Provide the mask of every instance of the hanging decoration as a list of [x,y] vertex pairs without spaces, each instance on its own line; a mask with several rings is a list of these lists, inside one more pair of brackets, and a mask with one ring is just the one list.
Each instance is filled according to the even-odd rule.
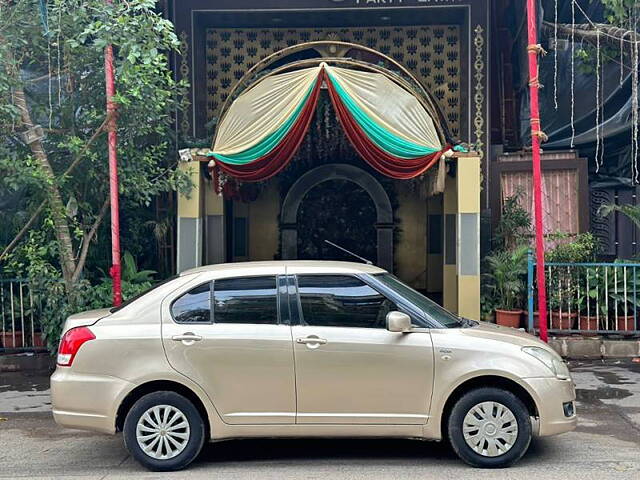
[[575,129],[574,119],[575,111],[575,97],[574,93],[575,81],[575,0],[571,0],[571,48],[571,80],[570,89],[571,105],[570,114],[571,136],[570,147],[574,149]]
[[240,181],[248,182],[265,180],[279,173],[292,160],[308,129],[317,103],[322,83],[326,83],[333,107],[348,139],[360,156],[379,172],[391,178],[406,179],[417,177],[434,165],[444,154],[451,155],[450,147],[442,143],[432,117],[416,97],[383,74],[330,66],[323,62],[318,66],[266,77],[241,94],[234,102],[221,120],[212,150],[207,156],[213,158],[209,165],[215,185],[219,186],[221,172]]
[[596,112],[596,144],[595,155],[596,173],[598,173],[601,164],[600,159],[601,135],[601,111],[600,92],[601,88],[600,45],[600,31],[596,29],[596,96],[595,100]]
[[554,0],[554,5],[554,48],[554,92],[553,96],[554,102],[554,106],[555,110],[558,110],[558,58],[558,0]]

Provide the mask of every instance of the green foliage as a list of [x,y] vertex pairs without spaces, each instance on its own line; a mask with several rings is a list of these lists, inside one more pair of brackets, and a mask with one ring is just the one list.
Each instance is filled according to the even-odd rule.
[[531,217],[527,210],[522,207],[520,203],[523,193],[520,189],[513,195],[505,199],[499,223],[495,231],[495,237],[494,241],[497,248],[514,248],[517,246],[528,242],[531,237]]
[[528,246],[520,246],[512,250],[499,250],[494,252],[485,259],[488,271],[484,274],[484,278],[487,291],[491,296],[494,308],[506,310],[515,310],[523,308],[524,304],[524,296],[526,287],[524,279],[527,271]]
[[[122,295],[124,301],[150,288],[153,283],[153,276],[157,273],[152,270],[138,270],[135,260],[131,253],[125,251],[122,257]],[[91,297],[87,299],[87,308],[104,308],[112,306],[113,284],[111,278],[105,276],[100,283],[95,286],[91,292]]]
[[[122,243],[147,264],[156,242],[145,223],[155,218],[150,207],[157,196],[172,191],[187,192],[191,186],[188,176],[176,169],[176,141],[173,123],[186,84],[175,81],[167,57],[180,46],[172,25],[157,12],[154,0],[132,0],[109,3],[102,0],[51,0],[46,3],[48,11],[48,34],[39,20],[39,0],[21,0],[14,2],[0,2],[0,224],[0,248],[8,244],[42,201],[50,200],[50,187],[57,189],[66,208],[63,218],[71,232],[74,261],[79,262],[83,245],[88,244],[87,267],[81,269],[71,291],[61,287],[60,247],[53,224],[54,213],[47,207],[9,258],[2,261],[2,273],[14,276],[27,276],[45,292],[47,299],[45,321],[52,343],[64,317],[69,313],[87,306],[88,297],[111,298],[93,291],[92,282],[105,291],[109,288],[100,277],[100,271],[107,269],[110,262],[108,225],[101,225],[100,213],[108,194],[108,166],[106,134],[104,48],[113,45],[116,88],[120,214],[123,225]],[[43,148],[53,172],[46,170],[22,138],[23,131],[14,93],[23,89],[32,120],[44,128]],[[135,268],[136,277],[125,281],[125,295],[149,281],[150,272],[140,272]],[[95,224],[98,228],[94,237],[88,236]],[[62,175],[73,164],[75,169],[68,175]]]
[[[594,262],[598,249],[598,239],[590,232],[574,235],[570,242],[561,242],[553,248],[545,252],[545,261],[556,263],[579,263]],[[570,238],[567,234],[559,234],[554,237],[560,239]]]
[[598,215],[605,217],[609,215],[613,212],[618,212],[624,215],[632,221],[637,228],[640,228],[640,205],[622,204],[623,205],[609,204],[602,204],[598,210]]

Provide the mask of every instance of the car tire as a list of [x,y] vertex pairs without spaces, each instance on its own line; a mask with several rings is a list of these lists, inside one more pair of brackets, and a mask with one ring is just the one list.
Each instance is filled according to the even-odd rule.
[[478,388],[464,394],[454,405],[448,420],[448,438],[455,452],[462,460],[471,466],[485,468],[498,468],[510,466],[519,460],[526,452],[531,441],[532,433],[530,415],[524,403],[511,392],[496,388]]
[[197,457],[203,446],[205,438],[205,426],[201,415],[191,401],[176,392],[168,391],[160,391],[147,394],[137,400],[129,411],[124,422],[123,435],[126,448],[135,459],[146,468],[153,471],[172,471],[184,469]]

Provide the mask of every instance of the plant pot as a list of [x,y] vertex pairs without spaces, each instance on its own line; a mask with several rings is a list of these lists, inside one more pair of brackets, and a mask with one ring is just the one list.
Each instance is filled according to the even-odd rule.
[[522,310],[504,310],[496,309],[496,324],[507,327],[515,328],[519,328],[521,324],[521,320]]
[[594,331],[599,329],[598,321],[598,317],[592,316],[580,315],[578,321],[577,329],[584,331],[583,336],[594,336],[598,335]]
[[551,328],[555,330],[567,330],[572,329],[575,321],[577,317],[577,313],[559,312],[552,312],[551,317]]
[[42,333],[40,332],[34,332],[33,337],[33,347],[44,347],[46,346],[46,342]]
[[617,330],[622,331],[631,331],[635,330],[634,317],[632,316],[618,316],[617,319]]
[[[23,345],[22,331],[9,332],[5,331],[0,333],[0,344],[5,348],[15,348],[22,347]],[[15,345],[14,342],[14,333],[15,335]]]
[[539,329],[540,327],[540,318],[539,313],[538,311],[534,311],[533,316],[534,317],[533,326],[534,329]]

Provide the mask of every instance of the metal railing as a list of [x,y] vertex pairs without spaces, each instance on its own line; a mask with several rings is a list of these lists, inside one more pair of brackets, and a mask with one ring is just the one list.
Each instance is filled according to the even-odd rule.
[[[640,263],[620,262],[612,263],[545,263],[545,276],[547,291],[548,314],[546,320],[549,333],[560,333],[640,335]],[[537,303],[536,265],[534,257],[529,253],[528,264],[528,331],[537,332],[539,328],[539,319],[534,307]]]
[[25,350],[32,350],[45,349],[46,345],[41,331],[40,314],[40,302],[36,291],[32,287],[28,280],[22,279],[0,279],[0,351]]

